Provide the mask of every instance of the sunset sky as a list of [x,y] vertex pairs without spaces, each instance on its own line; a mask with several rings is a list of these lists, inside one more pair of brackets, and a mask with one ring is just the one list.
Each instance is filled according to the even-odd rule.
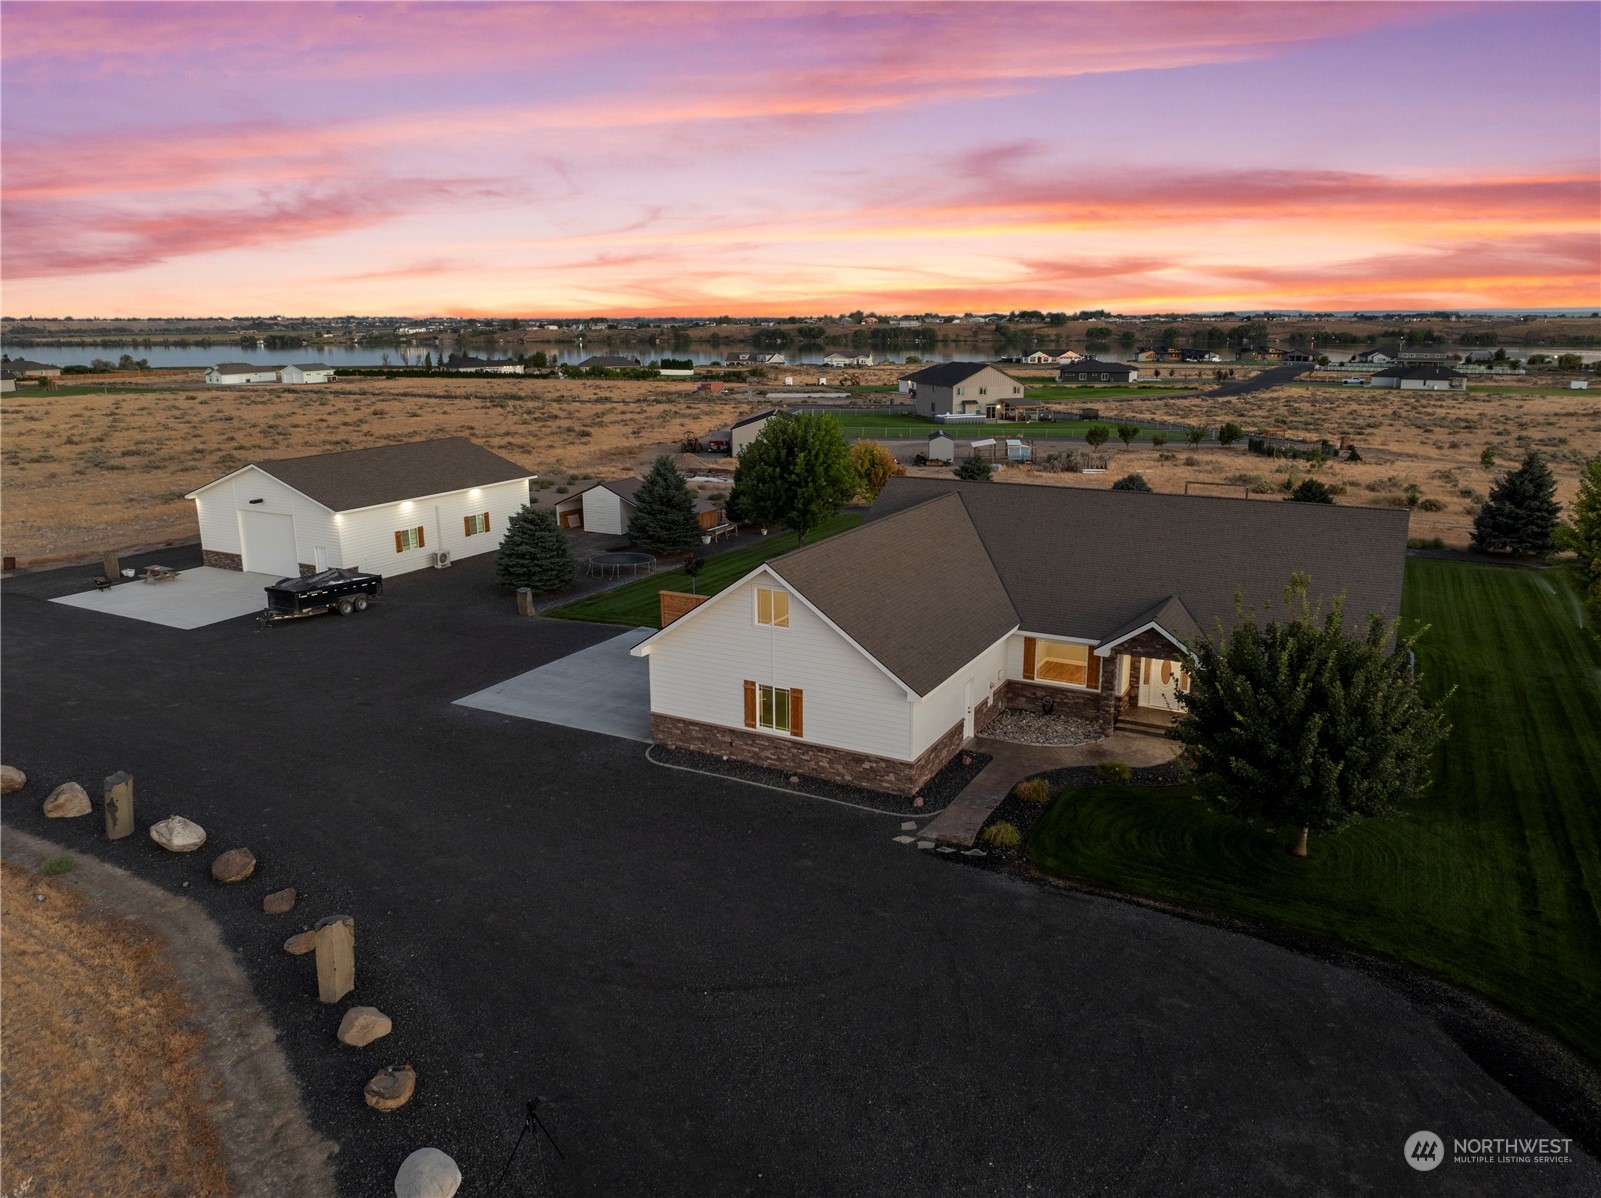
[[1601,5],[1565,4],[504,4],[6,4],[3,12],[3,312],[9,316],[313,314],[634,315],[1116,309],[1121,311],[1601,306]]

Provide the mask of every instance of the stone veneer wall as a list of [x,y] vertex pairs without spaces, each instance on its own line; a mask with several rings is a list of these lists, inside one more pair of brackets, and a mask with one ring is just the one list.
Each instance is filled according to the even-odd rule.
[[243,572],[242,555],[208,549],[202,549],[203,566],[214,568]]
[[914,761],[903,761],[824,746],[804,739],[765,734],[742,728],[722,727],[654,712],[651,716],[652,739],[666,746],[729,757],[752,764],[896,794],[911,795],[946,764],[962,745],[962,725],[959,721]]
[[1086,690],[1077,690],[1025,680],[1008,680],[998,692],[1004,706],[1039,711],[1045,698],[1053,700],[1056,712],[1092,722],[1099,721],[1100,699],[1098,692]]

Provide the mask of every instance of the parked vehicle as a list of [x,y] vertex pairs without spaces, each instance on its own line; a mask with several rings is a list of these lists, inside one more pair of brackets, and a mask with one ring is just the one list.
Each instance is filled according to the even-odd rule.
[[335,568],[306,577],[284,577],[265,589],[268,604],[257,620],[263,628],[277,621],[332,612],[344,616],[367,610],[372,600],[382,594],[382,579],[380,575]]
[[1351,376],[1342,379],[1342,385],[1365,385],[1368,380],[1360,376]]

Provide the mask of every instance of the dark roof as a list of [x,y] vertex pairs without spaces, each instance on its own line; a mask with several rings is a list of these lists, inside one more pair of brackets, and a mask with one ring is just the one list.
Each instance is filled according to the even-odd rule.
[[1419,379],[1448,379],[1464,377],[1452,369],[1436,364],[1421,364],[1392,368],[1382,368],[1374,374],[1373,378]]
[[781,409],[771,408],[745,417],[735,422],[731,427],[738,428],[755,422],[762,421],[774,416],[784,414]]
[[1104,644],[1115,646],[1154,623],[1181,640],[1193,638],[1200,633],[1201,629],[1182,602],[1177,596],[1170,595],[1150,608],[1129,620],[1121,627],[1102,639]]
[[314,362],[312,363],[306,363],[294,364],[295,368],[305,371],[320,370],[330,370],[334,368],[321,362]]
[[928,440],[931,441],[938,439],[943,439],[954,440],[955,439],[949,431],[936,431],[928,434]]
[[961,383],[986,369],[1000,369],[989,363],[977,362],[948,362],[925,368],[901,378],[922,385],[940,387],[951,387]]
[[924,695],[1017,626],[1018,618],[958,495],[947,495],[769,561],[768,566],[917,695]]
[[23,371],[43,369],[61,369],[61,367],[52,364],[24,359],[14,359],[9,364],[9,368]]
[[598,355],[589,357],[577,364],[579,368],[634,368],[640,365],[639,361],[635,358],[618,355]]
[[453,370],[466,370],[508,366],[519,364],[513,359],[486,359],[469,356],[457,356],[445,363],[445,368]]
[[346,511],[532,477],[532,472],[460,436],[251,464],[333,511]]
[[[1197,627],[1210,633],[1216,621],[1234,625],[1236,590],[1247,605],[1280,607],[1292,572],[1309,574],[1314,596],[1346,592],[1346,622],[1355,629],[1375,610],[1392,619],[1399,614],[1408,522],[1405,510],[1097,490],[1067,487],[899,477],[891,479],[861,527],[863,532],[896,513],[959,497],[1026,632],[1108,640],[1174,598]],[[915,603],[898,614],[915,627],[924,613]],[[874,575],[852,575],[869,604],[876,588],[861,581]],[[844,542],[861,534],[854,531],[823,543]],[[930,574],[911,568],[924,587]],[[915,546],[913,559],[936,544]],[[913,632],[929,641],[928,629]]]
[[1137,371],[1137,367],[1130,364],[1118,362],[1110,362],[1094,358],[1088,358],[1075,362],[1062,364],[1059,369],[1059,374],[1068,373],[1122,372]]
[[213,369],[221,373],[235,374],[242,373],[256,373],[277,371],[283,369],[283,365],[262,365],[240,362],[218,363]]

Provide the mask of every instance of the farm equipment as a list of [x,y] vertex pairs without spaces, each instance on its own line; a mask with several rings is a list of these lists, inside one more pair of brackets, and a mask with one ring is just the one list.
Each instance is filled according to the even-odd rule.
[[258,625],[265,627],[282,620],[299,618],[331,612],[343,616],[365,611],[373,599],[382,593],[382,576],[352,570],[334,568],[306,577],[286,577],[265,588],[267,607],[258,617]]

